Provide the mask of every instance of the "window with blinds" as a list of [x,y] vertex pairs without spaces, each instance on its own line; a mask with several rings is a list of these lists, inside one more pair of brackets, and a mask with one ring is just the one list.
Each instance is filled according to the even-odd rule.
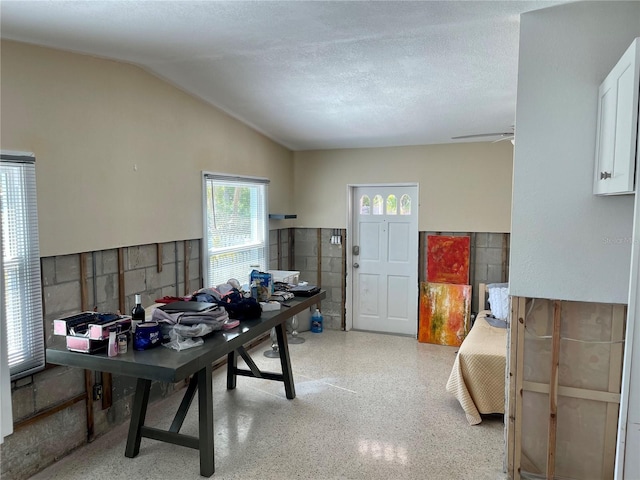
[[237,177],[213,174],[204,174],[205,243],[206,249],[204,257],[205,286],[214,286],[225,282],[234,277],[241,285],[248,282],[249,273],[252,269],[265,270],[268,265],[268,231],[267,192],[268,180],[245,177]]
[[3,283],[2,281],[3,318],[6,335],[8,364],[12,380],[32,373],[43,368],[45,364],[45,353],[41,285],[36,190],[35,157],[24,154],[11,154],[3,152],[0,156],[0,205]]

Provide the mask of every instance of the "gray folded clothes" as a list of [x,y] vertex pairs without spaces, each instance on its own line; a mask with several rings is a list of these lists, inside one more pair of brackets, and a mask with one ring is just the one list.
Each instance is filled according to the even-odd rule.
[[228,322],[229,318],[227,311],[221,307],[216,307],[209,310],[198,312],[179,312],[169,313],[157,308],[153,311],[152,320],[161,323],[173,325],[179,324],[184,325],[206,324],[211,326],[215,329],[221,329],[224,324]]

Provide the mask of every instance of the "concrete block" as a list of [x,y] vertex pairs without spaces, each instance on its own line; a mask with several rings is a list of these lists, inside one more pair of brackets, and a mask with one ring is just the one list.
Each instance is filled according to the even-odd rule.
[[142,268],[140,269],[125,271],[124,275],[125,287],[125,295],[131,295],[144,292],[147,288],[146,281],[146,270]]
[[118,278],[117,274],[112,273],[96,277],[96,282],[97,300],[95,303],[99,304],[108,302],[115,298],[117,303],[119,293]]
[[33,383],[33,375],[29,375],[19,379],[12,383],[15,388],[20,388]]
[[201,266],[199,258],[192,258],[189,262],[189,280],[199,280],[201,277],[200,266]]
[[[176,264],[167,264],[163,265],[163,269],[160,273],[160,278],[157,283],[151,283],[151,285],[155,287],[172,285],[175,286],[176,280]],[[149,283],[149,281],[146,282]]]
[[344,245],[336,245],[329,243],[325,243],[327,244],[323,244],[323,254],[333,258],[342,258]]
[[[295,269],[293,270],[302,272],[303,271],[308,271],[309,269],[307,266],[307,258],[309,257],[298,255],[297,254],[294,258]],[[315,261],[313,264],[315,265]],[[302,276],[301,279],[302,281]]]
[[294,238],[296,246],[296,251],[298,246],[298,242],[311,241],[317,243],[317,230],[312,228],[297,228],[294,232]]
[[[102,261],[101,262],[101,270],[97,271],[99,275],[116,274],[118,273],[118,249],[112,249],[110,250],[105,250],[101,252]],[[100,263],[96,260],[96,264],[100,265]]]
[[175,251],[175,242],[167,242],[162,244],[162,261],[163,265],[174,263],[176,258]]
[[270,244],[269,247],[269,258],[272,259],[276,259],[277,261],[278,252],[278,248],[277,244]]
[[[31,416],[36,412],[35,401],[34,388],[32,384],[13,389],[12,391],[12,412],[14,421],[18,421]],[[31,376],[26,378],[31,379]]]
[[[7,438],[2,446],[2,478],[7,480],[29,478],[45,467],[51,464],[71,451],[86,443],[86,411],[84,402],[77,402],[70,407],[54,414],[40,421],[17,430]],[[11,451],[11,455],[4,453]]]
[[178,241],[174,243],[176,243],[177,251],[177,258],[178,262],[183,261],[184,261],[184,241]]
[[178,284],[180,284],[184,282],[184,268],[183,261],[180,261],[175,264],[175,266],[177,270],[177,280]]
[[113,389],[113,400],[120,400],[134,395],[135,393],[137,383],[137,379],[130,377],[119,375],[113,375],[112,379]]
[[192,293],[202,288],[202,284],[199,278],[197,279],[193,279],[189,280],[188,285],[188,293]]
[[94,290],[93,286],[94,282],[93,280],[93,276],[91,276],[86,279],[87,297],[87,307],[92,309],[96,304],[97,303],[95,299],[94,298]]
[[341,287],[344,282],[344,278],[341,273],[325,272],[322,275],[322,279],[321,283],[323,288],[336,287]]
[[73,281],[78,281],[80,278],[80,268],[79,255],[64,255],[55,257],[56,283],[61,283]]
[[56,312],[81,311],[80,285],[79,281],[70,282],[47,286],[44,287],[44,309],[49,314]]
[[501,233],[491,233],[489,234],[488,235],[488,245],[489,247],[498,248],[502,248],[503,246],[504,235]]
[[332,287],[329,289],[327,289],[327,297],[336,302],[342,302],[342,288],[336,287]]
[[84,382],[84,370],[77,368],[58,367],[51,369],[45,370],[35,377],[35,383],[34,390],[36,411],[39,411],[47,408],[78,395],[83,393],[85,389]]
[[474,279],[472,279],[474,283],[487,283],[488,273],[488,266],[485,264],[476,264],[475,268],[475,272]]
[[498,248],[478,248],[476,252],[476,266],[482,264],[502,264],[502,250]]
[[[176,281],[176,268],[175,264],[163,265],[163,270],[159,273],[156,266],[148,267],[145,272],[146,278],[145,282],[147,290],[158,288],[170,285],[175,285]],[[199,267],[194,275],[199,278]],[[190,276],[193,276],[191,272],[190,270]]]
[[95,251],[87,254],[86,266],[88,275],[93,276],[93,265],[95,260],[95,266],[96,276],[103,274],[103,255],[105,251]]
[[318,251],[318,246],[316,240],[305,240],[303,241],[296,241],[295,252],[296,255],[305,256],[317,257]]
[[489,246],[488,245],[488,235],[490,234],[484,233],[476,233],[475,236],[475,246],[480,248]]
[[177,292],[175,284],[171,285],[163,286],[161,291],[162,295],[160,296],[179,296]]
[[488,269],[487,282],[490,283],[502,283],[502,265],[498,265],[492,264],[494,265],[488,265]]
[[125,270],[132,270],[156,265],[157,261],[157,252],[155,244],[151,244],[147,245],[128,247],[125,251]]
[[43,286],[53,285],[55,282],[55,257],[46,257],[41,259],[41,272],[42,282]]

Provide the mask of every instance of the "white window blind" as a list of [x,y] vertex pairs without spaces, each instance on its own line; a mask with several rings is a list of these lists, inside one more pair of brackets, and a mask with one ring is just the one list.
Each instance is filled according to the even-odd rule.
[[237,279],[241,284],[248,283],[249,272],[255,267],[260,270],[266,270],[268,263],[268,231],[267,192],[268,180],[243,177],[236,177],[212,174],[204,174],[205,245],[207,249],[204,260],[205,286],[213,286],[223,283],[232,278]]
[[36,192],[35,157],[27,155],[3,153],[0,156],[0,214],[2,225],[2,245],[3,273],[2,298],[3,302],[8,364],[12,380],[32,373],[43,368],[45,364],[43,320]]

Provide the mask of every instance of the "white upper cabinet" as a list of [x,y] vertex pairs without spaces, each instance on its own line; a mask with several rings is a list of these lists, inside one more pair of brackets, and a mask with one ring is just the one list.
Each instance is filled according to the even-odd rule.
[[636,38],[600,86],[599,91],[597,130],[595,159],[594,194],[601,195],[627,194],[634,192],[634,185],[636,154],[638,147],[638,108],[640,68],[640,38]]

